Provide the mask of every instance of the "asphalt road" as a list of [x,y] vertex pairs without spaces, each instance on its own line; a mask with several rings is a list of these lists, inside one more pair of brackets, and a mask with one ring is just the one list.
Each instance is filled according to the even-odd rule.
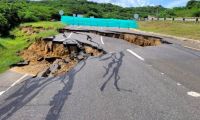
[[[86,60],[81,62],[73,69],[64,75],[53,78],[33,78],[27,75],[22,75],[8,71],[0,76],[0,90],[2,91],[0,97],[0,119],[3,120],[84,120],[200,120],[200,52],[198,51],[183,47],[180,42],[167,38],[166,39],[174,44],[163,44],[159,46],[143,47],[138,46],[119,39],[102,36],[90,33],[67,33],[68,38],[68,42],[74,40],[92,44],[93,45],[104,49],[108,53],[99,57],[90,57]],[[131,30],[112,28],[113,29],[102,28],[76,27],[70,26],[71,29],[93,29],[101,31],[129,31]],[[88,41],[85,36],[91,36],[92,41]],[[5,82],[7,86],[3,86]]]

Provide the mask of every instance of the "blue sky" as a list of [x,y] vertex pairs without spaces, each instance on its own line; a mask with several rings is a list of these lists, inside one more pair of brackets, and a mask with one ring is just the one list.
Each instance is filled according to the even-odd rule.
[[189,0],[89,0],[87,1],[92,1],[102,3],[110,3],[118,5],[125,7],[133,7],[140,6],[144,6],[151,5],[149,6],[161,5],[165,7],[170,8],[180,6],[185,6],[186,4]]

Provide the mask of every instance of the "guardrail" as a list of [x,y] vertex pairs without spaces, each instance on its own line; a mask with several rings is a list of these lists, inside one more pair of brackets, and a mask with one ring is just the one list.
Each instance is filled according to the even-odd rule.
[[173,21],[186,22],[191,22],[200,23],[200,18],[147,18],[144,20],[151,21]]

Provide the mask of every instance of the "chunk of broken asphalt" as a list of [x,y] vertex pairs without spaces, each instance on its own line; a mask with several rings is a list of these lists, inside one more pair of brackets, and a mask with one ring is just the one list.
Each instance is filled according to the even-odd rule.
[[84,56],[82,55],[78,55],[77,58],[79,60],[83,60],[84,58]]
[[37,77],[48,77],[48,75],[50,72],[49,68],[47,68],[37,74]]
[[60,66],[59,63],[60,62],[62,61],[57,59],[49,68],[50,72],[50,74],[55,74],[56,71],[62,67]]
[[29,62],[31,61],[21,61],[21,62],[11,65],[11,67],[16,66],[21,67],[22,66],[29,65]]
[[40,57],[36,60],[39,61],[45,60],[44,59],[44,57]]
[[56,57],[48,56],[49,57],[45,57],[45,60],[51,63],[52,61],[53,63],[56,59],[60,59],[60,57]]

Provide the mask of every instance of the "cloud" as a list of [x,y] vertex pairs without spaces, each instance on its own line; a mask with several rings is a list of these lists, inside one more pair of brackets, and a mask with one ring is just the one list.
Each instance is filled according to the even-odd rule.
[[182,6],[186,5],[189,0],[174,0],[174,1],[166,5],[165,7],[170,8],[181,6]]
[[110,3],[124,7],[131,7],[146,6],[150,6],[161,5],[165,7],[172,8],[170,7],[182,6],[187,5],[185,4],[189,1],[187,0],[87,0],[90,1],[101,3]]
[[101,3],[110,3],[121,6],[126,7],[132,7],[135,6],[133,7],[139,6],[143,6],[147,4],[147,0],[87,0],[90,1]]

